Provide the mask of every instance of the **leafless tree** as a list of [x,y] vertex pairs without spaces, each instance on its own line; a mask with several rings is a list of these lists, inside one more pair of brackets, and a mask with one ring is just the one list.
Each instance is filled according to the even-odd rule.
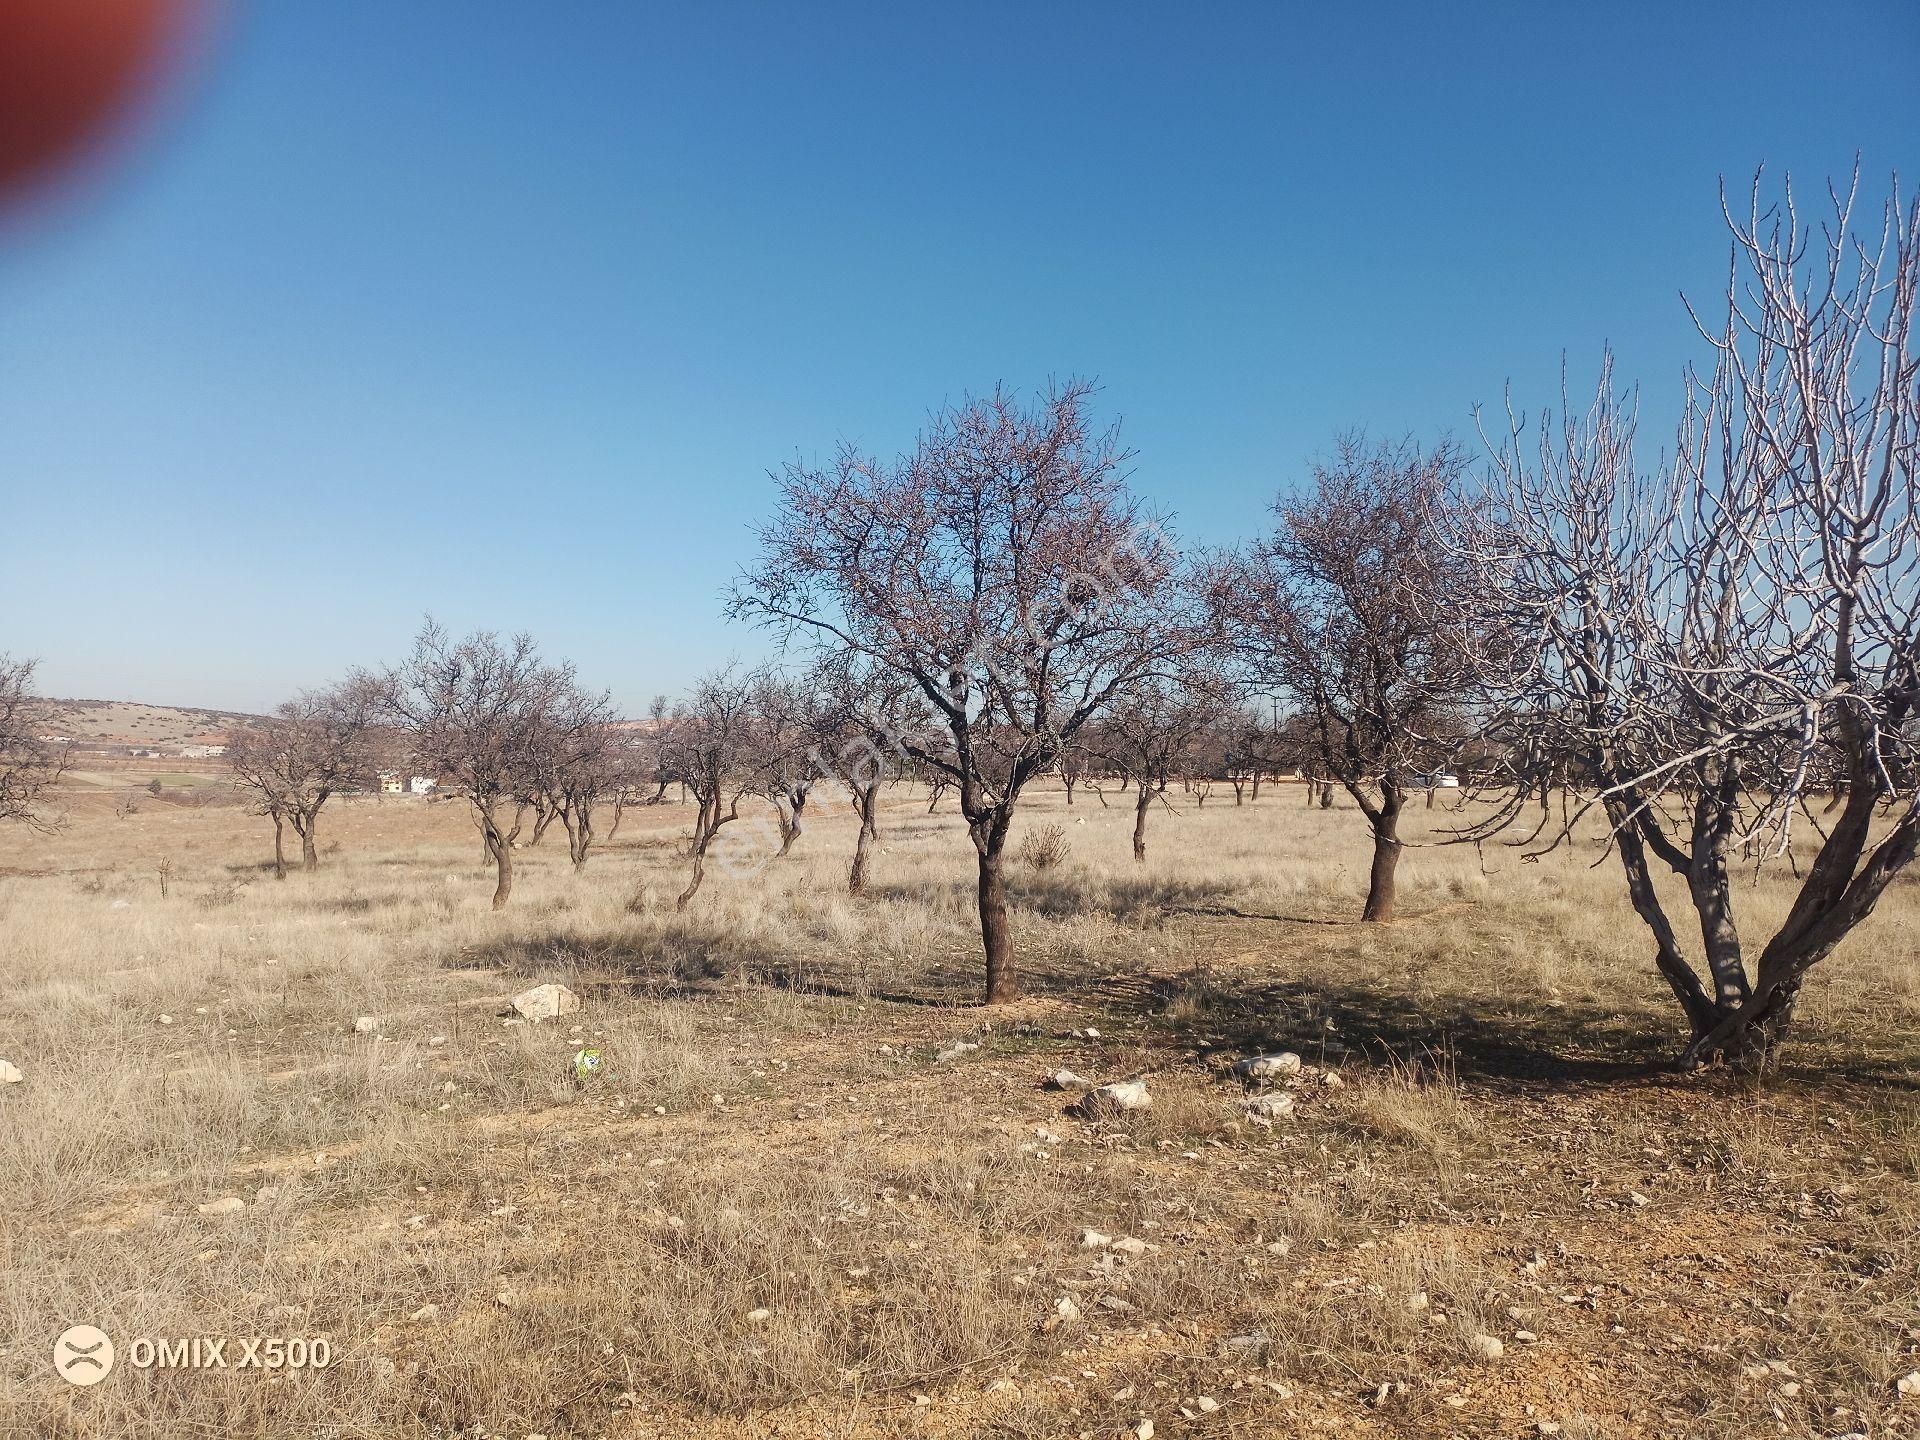
[[571,665],[546,663],[531,636],[522,633],[504,641],[493,632],[476,632],[457,642],[431,620],[423,627],[409,661],[383,680],[386,706],[410,730],[414,754],[438,777],[455,785],[468,799],[487,854],[497,870],[493,909],[504,909],[513,889],[513,848],[519,823],[507,821],[506,809],[530,790],[548,752],[558,717],[577,688]]
[[1231,712],[1232,698],[1226,682],[1216,675],[1191,670],[1177,678],[1152,680],[1135,686],[1113,706],[1111,712],[1084,731],[1084,743],[1089,753],[1135,784],[1135,814],[1132,847],[1135,863],[1145,863],[1148,817],[1155,798],[1163,798],[1170,779],[1193,771],[1203,742],[1217,732]]
[[274,826],[274,872],[277,879],[287,878],[283,833],[290,824],[301,841],[302,868],[310,872],[318,868],[317,826],[320,813],[333,795],[363,779],[369,768],[368,734],[378,715],[380,694],[376,686],[363,679],[353,679],[325,690],[304,692],[278,706],[272,714],[232,732],[225,756],[237,783],[253,794],[258,812],[270,817]]
[[936,415],[912,453],[885,464],[845,447],[825,466],[790,463],[779,476],[782,506],[761,534],[761,559],[736,585],[731,612],[891,670],[918,688],[945,731],[939,745],[923,734],[905,739],[907,753],[953,780],[978,858],[978,899],[989,1004],[1017,997],[1002,854],[1019,793],[1110,700],[1153,671],[1161,655],[1161,599],[1171,585],[1171,549],[1127,489],[1117,430],[1095,433],[1086,417],[1090,386],[1072,381],[1027,407],[1003,390]]
[[1397,865],[1403,849],[1398,828],[1412,774],[1433,764],[1440,733],[1466,691],[1465,651],[1457,634],[1463,614],[1472,613],[1460,580],[1468,568],[1435,541],[1438,518],[1458,509],[1465,455],[1449,441],[1424,450],[1409,441],[1376,442],[1352,433],[1340,439],[1331,458],[1315,466],[1311,491],[1275,504],[1279,525],[1271,537],[1216,566],[1210,586],[1220,637],[1254,687],[1291,695],[1303,720],[1310,776],[1331,777],[1350,793],[1369,824],[1374,846],[1364,920],[1392,918]]
[[[1604,812],[1635,908],[1654,936],[1657,962],[1692,1030],[1682,1063],[1767,1064],[1786,1034],[1804,976],[1866,917],[1920,843],[1920,788],[1912,727],[1920,694],[1920,362],[1913,321],[1920,276],[1920,205],[1890,197],[1877,220],[1856,231],[1858,176],[1818,220],[1803,217],[1790,186],[1769,206],[1757,179],[1744,214],[1727,209],[1735,256],[1719,314],[1695,318],[1714,355],[1711,369],[1691,374],[1676,456],[1652,474],[1634,463],[1634,414],[1605,373],[1587,414],[1542,421],[1530,446],[1517,416],[1497,443],[1492,515],[1469,546],[1509,605],[1512,632],[1525,641],[1485,666],[1517,781],[1495,824],[1514,820],[1544,773],[1570,766],[1594,792],[1556,826],[1539,821],[1540,844],[1558,843],[1594,807]],[[1740,853],[1794,858],[1800,846],[1812,852],[1787,915],[1764,927],[1756,963],[1738,923],[1731,866]],[[1696,970],[1654,878],[1662,867],[1682,881],[1700,933]],[[1828,825],[1815,818],[1808,799],[1837,781],[1845,798]]]
[[872,843],[878,838],[879,795],[883,787],[902,772],[909,761],[903,738],[910,732],[927,733],[932,719],[911,683],[897,672],[846,652],[821,667],[820,682],[826,725],[815,744],[814,769],[847,791],[859,824],[848,880],[848,893],[857,896],[866,891]]
[[675,901],[678,910],[692,901],[703,881],[708,853],[722,828],[738,819],[740,802],[764,786],[765,736],[754,701],[766,681],[762,671],[743,672],[731,665],[700,678],[687,699],[674,709],[663,737],[663,763],[692,793],[698,807],[688,852],[693,864],[688,885]]
[[0,652],[0,821],[15,821],[44,832],[56,828],[57,822],[39,809],[40,800],[65,772],[71,747],[41,741],[37,733],[45,722],[31,690],[35,661],[16,661]]
[[615,800],[627,778],[629,751],[623,732],[616,728],[609,696],[573,687],[560,698],[543,744],[550,811],[561,821],[568,840],[570,858],[576,871],[585,867],[595,836],[595,815],[603,802]]

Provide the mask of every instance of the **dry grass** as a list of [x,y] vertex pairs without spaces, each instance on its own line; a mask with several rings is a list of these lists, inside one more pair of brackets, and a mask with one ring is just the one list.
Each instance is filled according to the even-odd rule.
[[[523,853],[513,908],[494,916],[474,834],[457,804],[344,802],[329,811],[323,870],[277,884],[263,871],[264,823],[235,809],[158,801],[122,818],[106,795],[75,791],[70,827],[50,839],[0,835],[0,924],[7,938],[0,1048],[29,1078],[0,1094],[0,1433],[75,1437],[756,1434],[1122,1435],[1150,1416],[1160,1435],[1292,1433],[1337,1425],[1394,1434],[1712,1435],[1898,1433],[1910,1423],[1890,1384],[1920,1361],[1920,1108],[1914,1103],[1920,887],[1903,884],[1809,989],[1788,1072],[1763,1089],[1670,1080],[1644,1067],[1674,1049],[1673,1017],[1615,877],[1589,843],[1531,865],[1504,848],[1413,850],[1396,925],[1353,925],[1367,855],[1352,812],[1308,809],[1288,788],[1156,817],[1149,865],[1131,862],[1129,809],[1039,795],[1016,840],[1060,826],[1057,859],[1012,876],[1028,1001],[1001,1013],[978,1011],[971,848],[957,820],[902,792],[886,809],[871,895],[844,896],[852,818],[821,815],[791,857],[756,874],[716,872],[695,907],[677,914],[679,810],[641,811],[579,876],[554,844]],[[124,1370],[84,1392],[59,1383],[46,1360],[54,1333],[85,1320],[116,1336],[327,1335],[336,1365],[282,1376]],[[1307,1060],[1292,1121],[1251,1124],[1227,1061],[1284,1046]],[[1036,1079],[1059,1065],[1099,1080],[1144,1074],[1158,1101],[1148,1113],[1079,1122]],[[504,998],[545,979],[574,987],[583,1009],[553,1026],[503,1023]],[[1788,876],[1760,873],[1744,897],[1757,932],[1788,903]],[[1080,1244],[1085,1229],[1149,1246],[1137,1254]],[[590,1044],[605,1066],[577,1084],[571,1057]],[[224,1218],[197,1209],[223,1195],[247,1202]]]

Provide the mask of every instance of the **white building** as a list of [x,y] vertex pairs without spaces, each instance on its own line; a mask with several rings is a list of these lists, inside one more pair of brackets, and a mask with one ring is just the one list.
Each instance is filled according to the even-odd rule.
[[417,796],[433,794],[438,788],[438,782],[432,778],[416,775],[411,777],[409,784],[410,792]]

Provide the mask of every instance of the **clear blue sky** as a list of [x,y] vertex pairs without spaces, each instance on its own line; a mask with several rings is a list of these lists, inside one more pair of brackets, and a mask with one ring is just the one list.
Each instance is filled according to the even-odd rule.
[[769,502],[768,466],[851,439],[887,453],[904,446],[930,407],[990,385],[1089,374],[1139,452],[1135,482],[1202,542],[1239,538],[1338,428],[1469,434],[1472,402],[1550,396],[1563,348],[1583,379],[1608,339],[1663,429],[1691,341],[1678,290],[1712,291],[1725,265],[1716,177],[1743,184],[1759,161],[1811,185],[1862,156],[1877,195],[1893,168],[1920,184],[1920,8],[1904,0],[1830,5],[644,5],[330,1],[240,11],[197,92],[123,164],[110,190],[0,249],[0,649],[39,656],[48,693],[250,708],[403,651],[424,610],[455,628],[529,629],[630,706],[762,641],[723,624],[717,598]]

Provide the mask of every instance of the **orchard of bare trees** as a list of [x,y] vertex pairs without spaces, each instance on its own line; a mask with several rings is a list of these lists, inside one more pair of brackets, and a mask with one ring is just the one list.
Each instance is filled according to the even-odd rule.
[[[514,856],[558,823],[576,871],[630,806],[691,805],[678,908],[699,904],[717,869],[738,885],[807,844],[820,813],[857,817],[845,886],[854,898],[871,891],[888,787],[916,784],[932,813],[951,795],[972,845],[983,1001],[997,1006],[1022,994],[1007,839],[1035,784],[1063,787],[1067,805],[1131,805],[1133,860],[1150,864],[1152,817],[1210,801],[1246,806],[1284,779],[1310,806],[1349,802],[1372,847],[1359,917],[1393,921],[1399,876],[1421,845],[1468,844],[1530,857],[1577,843],[1577,826],[1595,821],[1684,1027],[1681,1063],[1765,1064],[1787,1035],[1805,976],[1859,926],[1920,846],[1920,505],[1920,365],[1912,319],[1920,282],[1920,210],[1896,196],[1872,208],[1852,188],[1805,199],[1760,183],[1729,215],[1733,262],[1724,289],[1687,301],[1700,335],[1670,442],[1641,441],[1636,397],[1602,356],[1594,398],[1483,417],[1477,452],[1451,438],[1343,431],[1238,549],[1188,550],[1132,483],[1133,457],[1089,382],[1069,380],[1027,397],[1001,388],[942,407],[903,454],[880,457],[853,446],[775,472],[776,501],[725,601],[729,615],[772,641],[774,660],[720,666],[634,723],[527,636],[452,635],[429,621],[405,662],[296,697],[234,736],[231,775],[273,830],[272,871],[285,879],[287,829],[314,870],[323,810],[336,795],[377,791],[379,772],[419,773],[468,808],[502,908],[514,893]],[[29,664],[0,660],[0,816],[45,826],[64,755],[33,735]],[[1790,864],[1799,886],[1786,915],[1741,915],[1741,866]],[[1416,843],[1402,830],[1409,803],[1465,782]]]

